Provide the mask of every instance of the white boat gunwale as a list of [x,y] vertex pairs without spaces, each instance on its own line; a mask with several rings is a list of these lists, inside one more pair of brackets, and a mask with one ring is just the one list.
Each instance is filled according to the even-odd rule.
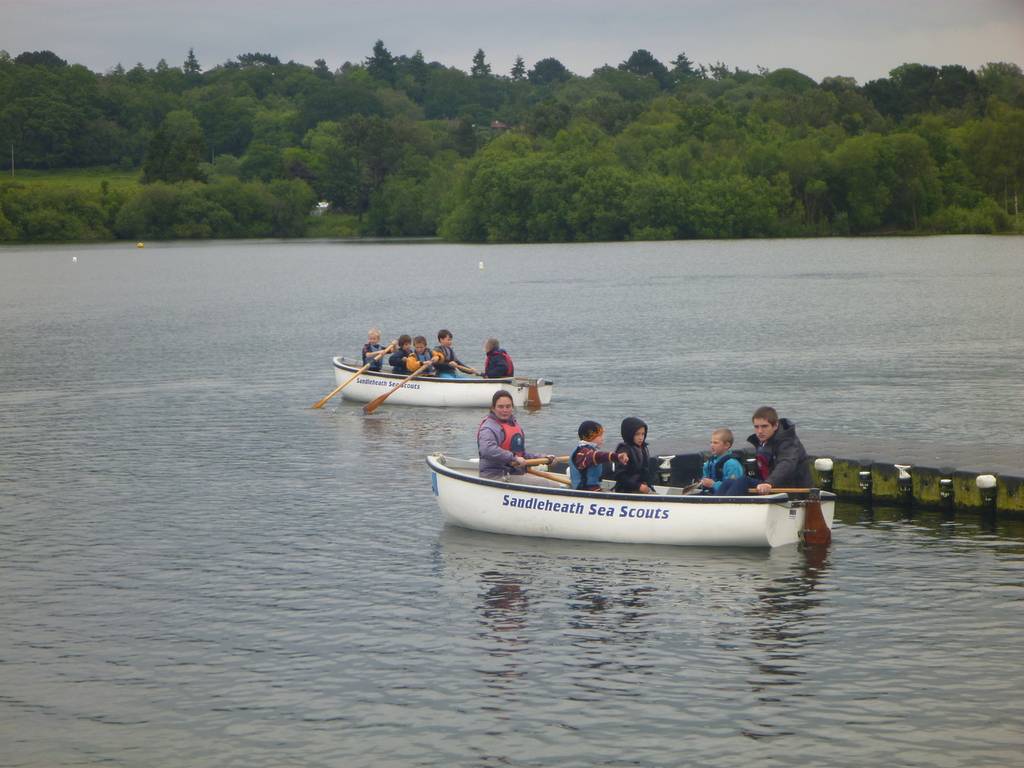
[[[481,385],[492,386],[496,384],[505,383],[515,386],[521,385],[525,382],[535,382],[539,385],[553,385],[552,381],[519,376],[497,378],[462,378],[430,377],[425,380],[435,383],[469,385]],[[362,364],[344,357],[333,357],[333,364],[335,368],[351,373],[355,372],[362,368]],[[369,375],[391,379],[397,382],[407,378],[407,374],[397,374],[383,370],[379,371],[368,371],[364,372]]]
[[[767,503],[787,505],[795,499],[800,499],[802,495],[795,495],[782,492],[773,494],[740,496],[719,496],[700,494],[675,495],[665,494],[652,495],[606,491],[591,491],[508,482],[497,479],[483,478],[462,472],[441,462],[433,455],[428,455],[425,460],[432,471],[463,482],[493,487],[513,490],[519,493],[530,493],[560,496],[585,496],[592,499],[640,500],[656,498],[659,504],[665,503],[691,505],[714,504],[738,504],[761,505]],[[823,501],[836,499],[836,494],[822,490],[819,495]]]

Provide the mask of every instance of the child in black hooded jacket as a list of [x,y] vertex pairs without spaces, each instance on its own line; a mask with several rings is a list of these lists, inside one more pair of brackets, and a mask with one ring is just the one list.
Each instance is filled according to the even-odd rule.
[[616,466],[614,491],[628,493],[653,493],[649,464],[650,455],[646,441],[648,426],[641,419],[634,417],[626,417],[621,424],[621,433],[623,440],[616,448],[616,453],[626,453],[629,458],[628,464]]

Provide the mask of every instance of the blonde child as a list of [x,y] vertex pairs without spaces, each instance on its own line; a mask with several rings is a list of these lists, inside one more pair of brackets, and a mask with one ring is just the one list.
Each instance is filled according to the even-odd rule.
[[714,430],[711,435],[710,446],[711,457],[703,465],[701,484],[702,493],[714,495],[746,495],[749,485],[741,461],[732,451],[734,437],[732,431],[723,427]]

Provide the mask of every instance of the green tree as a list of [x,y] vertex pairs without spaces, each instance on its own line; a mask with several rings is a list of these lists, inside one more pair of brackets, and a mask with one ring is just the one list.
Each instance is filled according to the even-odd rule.
[[188,110],[177,110],[169,113],[163,121],[150,142],[143,165],[142,181],[146,184],[158,181],[175,182],[190,180],[203,181],[204,176],[199,166],[205,156],[205,148],[201,126],[195,116]]
[[395,59],[387,48],[384,46],[383,41],[378,39],[373,46],[372,54],[366,60],[366,68],[371,77],[389,83],[393,83],[395,79],[396,71]]
[[977,75],[982,94],[987,97],[994,96],[1011,106],[1024,108],[1024,75],[1018,65],[1005,62],[990,62],[980,68]]
[[536,85],[547,85],[555,83],[567,81],[572,77],[572,73],[556,58],[549,57],[539,60],[529,71],[527,75],[529,81]]
[[478,49],[474,55],[472,61],[471,76],[475,78],[482,78],[491,76],[491,68],[485,59],[485,54],[482,49]]
[[702,68],[696,67],[692,61],[682,52],[671,62],[672,67],[669,73],[673,82],[680,83],[704,78],[705,74]]
[[525,63],[522,56],[517,55],[514,62],[513,66],[510,71],[511,78],[515,81],[521,81],[525,79],[526,75],[526,70]]
[[183,73],[190,78],[195,79],[201,74],[202,70],[194,52],[194,49],[190,47],[186,58],[183,64],[182,69]]
[[669,72],[665,65],[657,59],[648,51],[644,49],[638,49],[633,52],[627,60],[619,65],[619,70],[630,72],[641,77],[651,77],[658,83],[661,88],[666,88],[671,84],[672,80]]
[[23,52],[14,58],[14,63],[26,66],[37,66],[52,69],[60,69],[68,66],[68,62],[49,50],[40,50],[42,51]]

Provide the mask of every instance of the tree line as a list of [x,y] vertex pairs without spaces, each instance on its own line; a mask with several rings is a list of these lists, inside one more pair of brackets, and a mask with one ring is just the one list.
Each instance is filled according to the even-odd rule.
[[205,70],[191,49],[179,68],[165,63],[95,73],[47,51],[0,54],[0,146],[12,148],[19,168],[51,170],[99,166],[139,172],[139,184],[129,188],[40,186],[8,178],[0,183],[0,240],[74,240],[120,238],[298,236],[307,233],[314,201],[327,200],[331,214],[347,216],[362,234],[382,236],[440,236],[459,241],[566,241],[869,234],[883,232],[997,232],[1021,229],[1018,211],[1024,168],[1024,75],[1015,63],[989,63],[974,71],[958,65],[905,64],[862,86],[850,77],[826,77],[820,83],[793,69],[746,71],[720,63],[695,64],[682,52],[666,65],[645,50],[580,77],[551,56],[528,66],[519,56],[503,74],[478,49],[466,71],[413,55],[394,55],[378,40],[365,60],[330,69],[322,58],[309,66],[257,51]]

